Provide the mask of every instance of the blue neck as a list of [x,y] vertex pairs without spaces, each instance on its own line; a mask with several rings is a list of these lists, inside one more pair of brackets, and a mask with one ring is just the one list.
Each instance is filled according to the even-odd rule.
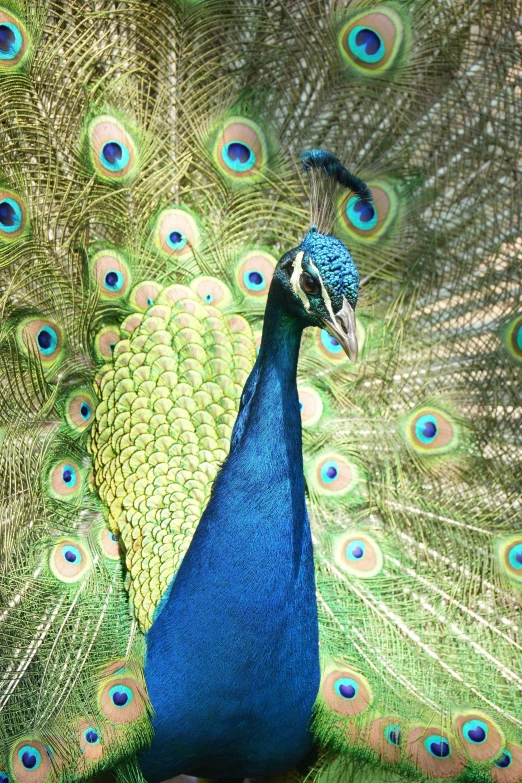
[[275,774],[289,768],[307,753],[312,742],[307,727],[319,684],[318,641],[313,555],[305,503],[300,416],[295,373],[303,324],[284,310],[272,285],[265,318],[261,351],[245,387],[241,409],[234,429],[230,453],[214,485],[212,495],[162,611],[147,634],[146,680],[155,713],[153,750],[141,760],[148,780],[160,780],[182,773],[206,777],[258,777]]

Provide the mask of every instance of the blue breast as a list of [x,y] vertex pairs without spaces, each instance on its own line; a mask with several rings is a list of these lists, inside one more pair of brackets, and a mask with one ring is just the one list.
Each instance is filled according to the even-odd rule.
[[[184,773],[204,777],[264,777],[289,769],[306,755],[311,748],[310,719],[319,684],[318,633],[312,543],[305,505],[299,409],[295,385],[286,355],[254,371],[246,405],[240,413],[230,455],[216,481],[213,494],[159,616],[147,634],[146,681],[155,714],[153,722],[155,735],[151,750],[141,757],[142,771],[151,783]],[[294,357],[297,362],[298,338]]]

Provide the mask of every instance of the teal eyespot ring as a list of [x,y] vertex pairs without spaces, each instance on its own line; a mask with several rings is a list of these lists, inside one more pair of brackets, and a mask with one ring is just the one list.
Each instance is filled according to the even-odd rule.
[[90,726],[86,728],[83,733],[84,738],[86,742],[90,745],[95,745],[100,744],[101,740],[101,734],[98,728]]
[[9,41],[5,50],[0,50],[0,59],[7,62],[16,58],[22,49],[23,43],[23,37],[18,27],[14,24],[3,20],[0,24],[0,28],[5,28],[12,33],[13,39]]
[[23,215],[20,206],[17,201],[9,197],[4,197],[0,203],[0,231],[9,234],[17,232],[22,227]]
[[81,418],[85,421],[88,421],[92,415],[92,408],[90,404],[85,401],[83,401],[80,406],[80,414]]
[[121,271],[115,269],[107,271],[104,277],[104,286],[108,291],[112,292],[116,292],[121,290],[124,284],[125,280],[124,276]]
[[186,235],[182,232],[178,230],[173,230],[167,235],[166,239],[166,243],[172,250],[177,251],[181,250],[186,246],[188,241]]
[[482,721],[474,719],[466,722],[462,728],[462,733],[466,740],[474,744],[481,744],[486,741],[488,734],[488,725]]
[[76,486],[77,480],[77,470],[71,465],[67,464],[62,467],[62,479],[68,488],[72,488]]
[[320,475],[321,479],[325,484],[329,484],[335,481],[339,474],[339,467],[338,463],[334,460],[327,460],[321,467]]
[[516,545],[511,548],[508,554],[508,561],[510,565],[513,569],[522,571],[522,543]]
[[338,678],[334,684],[334,690],[337,694],[339,696],[344,699],[351,700],[355,698],[359,690],[359,685],[353,678]]
[[128,165],[130,158],[130,154],[126,145],[120,140],[113,139],[104,143],[99,155],[100,162],[104,168],[112,172],[122,171]]
[[8,774],[5,770],[0,770],[0,783],[10,783],[10,779]]
[[113,704],[117,707],[122,709],[128,706],[134,697],[133,691],[127,686],[122,684],[113,686],[109,691],[109,696]]
[[55,329],[48,325],[46,325],[38,331],[36,340],[39,352],[44,356],[48,356],[55,352],[59,342],[57,333]]
[[424,746],[430,755],[439,759],[448,758],[451,754],[451,745],[447,737],[441,735],[435,734],[428,737],[424,740]]
[[[374,205],[366,202],[362,202],[357,196],[352,196],[346,203],[345,211],[348,219],[357,230],[366,231],[371,231],[376,227],[378,220],[377,210]],[[369,216],[369,212],[373,212],[373,216]],[[369,217],[369,219],[363,219],[363,217]]]
[[[351,30],[348,36],[348,45],[353,55],[362,62],[374,64],[379,62],[386,56],[386,49],[382,38],[378,32],[372,28],[362,26],[358,25]],[[368,42],[360,43],[357,42],[357,36],[368,34],[375,36],[379,43],[378,49],[373,53],[368,53],[366,49]]]
[[434,441],[438,434],[438,428],[437,419],[432,414],[425,414],[419,418],[415,425],[415,435],[419,441],[425,444],[429,444]]
[[329,333],[326,329],[321,329],[321,342],[326,351],[334,355],[342,354],[342,347],[338,341],[333,337]]
[[244,272],[243,277],[243,281],[246,288],[252,291],[263,291],[266,287],[266,280],[262,272],[258,270],[249,269]]
[[232,141],[224,145],[221,153],[223,161],[228,168],[234,171],[241,172],[251,171],[256,164],[256,155],[250,146],[242,141]]
[[400,746],[401,742],[401,726],[398,724],[391,724],[385,728],[384,734],[386,739],[388,743],[394,746]]
[[83,559],[80,550],[76,547],[70,544],[62,547],[62,550],[61,550],[63,558],[69,563],[76,565],[80,565]]
[[511,766],[512,760],[512,755],[509,750],[505,749],[500,756],[495,759],[493,763],[495,767],[500,768],[507,768]]
[[366,544],[364,541],[355,539],[350,541],[346,548],[345,552],[347,559],[353,562],[359,562],[363,559],[366,552]]
[[31,771],[35,771],[40,765],[42,760],[40,752],[36,747],[29,745],[23,745],[18,751],[18,757],[24,768]]

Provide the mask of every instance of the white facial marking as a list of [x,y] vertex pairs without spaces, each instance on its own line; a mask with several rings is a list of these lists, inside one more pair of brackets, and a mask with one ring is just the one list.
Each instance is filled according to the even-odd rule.
[[300,279],[302,272],[302,263],[304,256],[304,251],[300,251],[296,256],[294,264],[294,267],[290,281],[294,291],[298,295],[307,311],[310,311],[310,303],[308,298],[301,288],[300,283]]

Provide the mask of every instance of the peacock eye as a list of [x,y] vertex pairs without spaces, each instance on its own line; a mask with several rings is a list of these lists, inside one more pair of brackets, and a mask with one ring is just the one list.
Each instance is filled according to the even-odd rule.
[[300,283],[302,290],[309,294],[319,294],[320,288],[318,281],[310,275],[305,272],[301,276]]
[[493,762],[495,767],[502,768],[506,768],[510,766],[512,762],[512,754],[506,750]]
[[265,164],[267,155],[266,142],[263,132],[255,123],[244,117],[235,116],[227,119],[219,131],[214,151],[214,159],[221,170],[232,179],[250,178],[258,174]]
[[8,242],[19,238],[24,232],[27,227],[27,212],[24,202],[15,194],[9,191],[0,190],[0,239]]
[[129,134],[120,122],[113,117],[104,115],[93,119],[89,126],[90,153],[93,165],[99,175],[106,179],[121,179],[134,170],[137,162],[135,145]]
[[28,37],[24,27],[18,19],[4,10],[0,10],[0,68],[18,65],[24,57],[27,51],[28,43]]

